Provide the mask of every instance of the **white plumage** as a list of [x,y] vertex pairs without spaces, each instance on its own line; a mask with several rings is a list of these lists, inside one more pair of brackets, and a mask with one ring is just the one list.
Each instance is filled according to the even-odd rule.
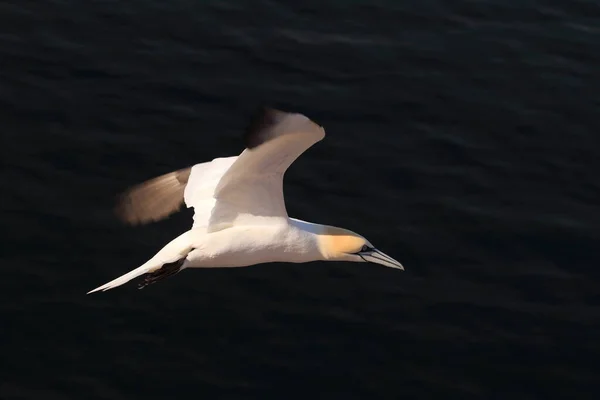
[[216,200],[214,197],[215,190],[220,180],[226,172],[238,158],[238,156],[214,159],[213,161],[194,165],[191,170],[190,178],[185,188],[184,195],[184,201],[187,207],[194,207],[193,228],[207,228]]
[[365,238],[349,230],[301,221],[288,216],[283,195],[283,176],[291,164],[306,150],[326,136],[324,130],[304,115],[288,113],[272,109],[264,109],[255,116],[245,134],[246,149],[238,156],[219,158],[155,178],[132,188],[121,199],[118,211],[123,220],[130,223],[145,223],[164,218],[179,209],[182,203],[194,208],[193,224],[191,229],[174,239],[143,265],[120,277],[89,292],[104,291],[121,285],[141,275],[148,274],[141,288],[187,268],[218,267],[240,267],[269,262],[292,262],[297,263],[324,260],[331,260],[378,263],[393,268],[403,269],[401,264],[373,247]]

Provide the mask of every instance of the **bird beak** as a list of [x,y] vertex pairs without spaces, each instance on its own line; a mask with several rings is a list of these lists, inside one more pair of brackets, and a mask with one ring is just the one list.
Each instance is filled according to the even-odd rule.
[[404,268],[401,263],[395,260],[389,256],[382,252],[376,249],[369,250],[371,251],[363,252],[359,253],[362,259],[368,262],[373,263],[384,265],[384,266],[397,269],[404,270]]

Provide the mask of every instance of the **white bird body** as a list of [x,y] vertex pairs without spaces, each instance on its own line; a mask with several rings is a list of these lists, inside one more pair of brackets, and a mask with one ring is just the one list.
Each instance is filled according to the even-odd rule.
[[[189,268],[216,267],[241,267],[270,262],[284,262],[301,263],[323,259],[318,246],[318,237],[313,233],[304,231],[292,224],[272,224],[257,226],[238,226],[211,233],[196,232],[192,231],[194,245],[197,246],[189,255],[182,267]],[[231,240],[232,236],[236,240]]]
[[283,177],[287,169],[300,154],[325,136],[324,130],[305,116],[266,109],[253,122],[246,133],[246,149],[238,156],[219,158],[155,178],[131,189],[121,202],[120,214],[128,223],[147,222],[163,218],[176,210],[183,203],[195,209],[192,228],[174,239],[143,265],[116,279],[89,292],[104,291],[121,285],[143,274],[149,274],[142,287],[188,268],[210,268],[241,267],[272,262],[304,263],[313,261],[330,260],[359,262],[370,261],[394,268],[403,269],[401,264],[376,249],[362,236],[345,229],[298,220],[287,216],[283,194]]

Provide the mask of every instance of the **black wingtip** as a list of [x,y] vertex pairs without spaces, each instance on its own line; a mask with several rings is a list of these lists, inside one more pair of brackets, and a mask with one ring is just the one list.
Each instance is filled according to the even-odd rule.
[[281,120],[287,113],[287,112],[274,108],[263,106],[253,115],[245,131],[243,139],[246,148],[251,149],[257,147],[270,139],[270,128],[271,128],[281,121]]

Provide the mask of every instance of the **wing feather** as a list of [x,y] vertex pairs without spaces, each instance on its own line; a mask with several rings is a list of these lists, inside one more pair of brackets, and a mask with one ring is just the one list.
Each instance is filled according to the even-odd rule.
[[143,224],[159,220],[165,218],[180,209],[183,203],[183,199],[184,191],[190,175],[191,167],[188,167],[159,176],[134,186],[123,193],[119,198],[116,209],[116,213],[121,220],[132,225],[139,224]]
[[213,210],[209,225],[209,231],[223,229],[231,225],[263,223],[270,219],[288,218],[283,193],[283,176],[291,164],[310,147],[325,137],[325,130],[302,114],[296,114],[265,108],[254,118],[247,131],[245,137],[247,147],[221,178],[215,190],[214,196],[217,201]]
[[204,227],[211,232],[237,224],[249,224],[266,223],[288,217],[283,194],[283,176],[291,164],[310,147],[325,137],[325,130],[302,114],[290,113],[270,108],[263,108],[254,116],[244,134],[245,150],[238,156],[219,158],[165,174],[136,185],[121,195],[116,209],[117,215],[125,222],[131,224],[143,224],[163,219],[180,209],[183,203],[194,208],[194,227]]

